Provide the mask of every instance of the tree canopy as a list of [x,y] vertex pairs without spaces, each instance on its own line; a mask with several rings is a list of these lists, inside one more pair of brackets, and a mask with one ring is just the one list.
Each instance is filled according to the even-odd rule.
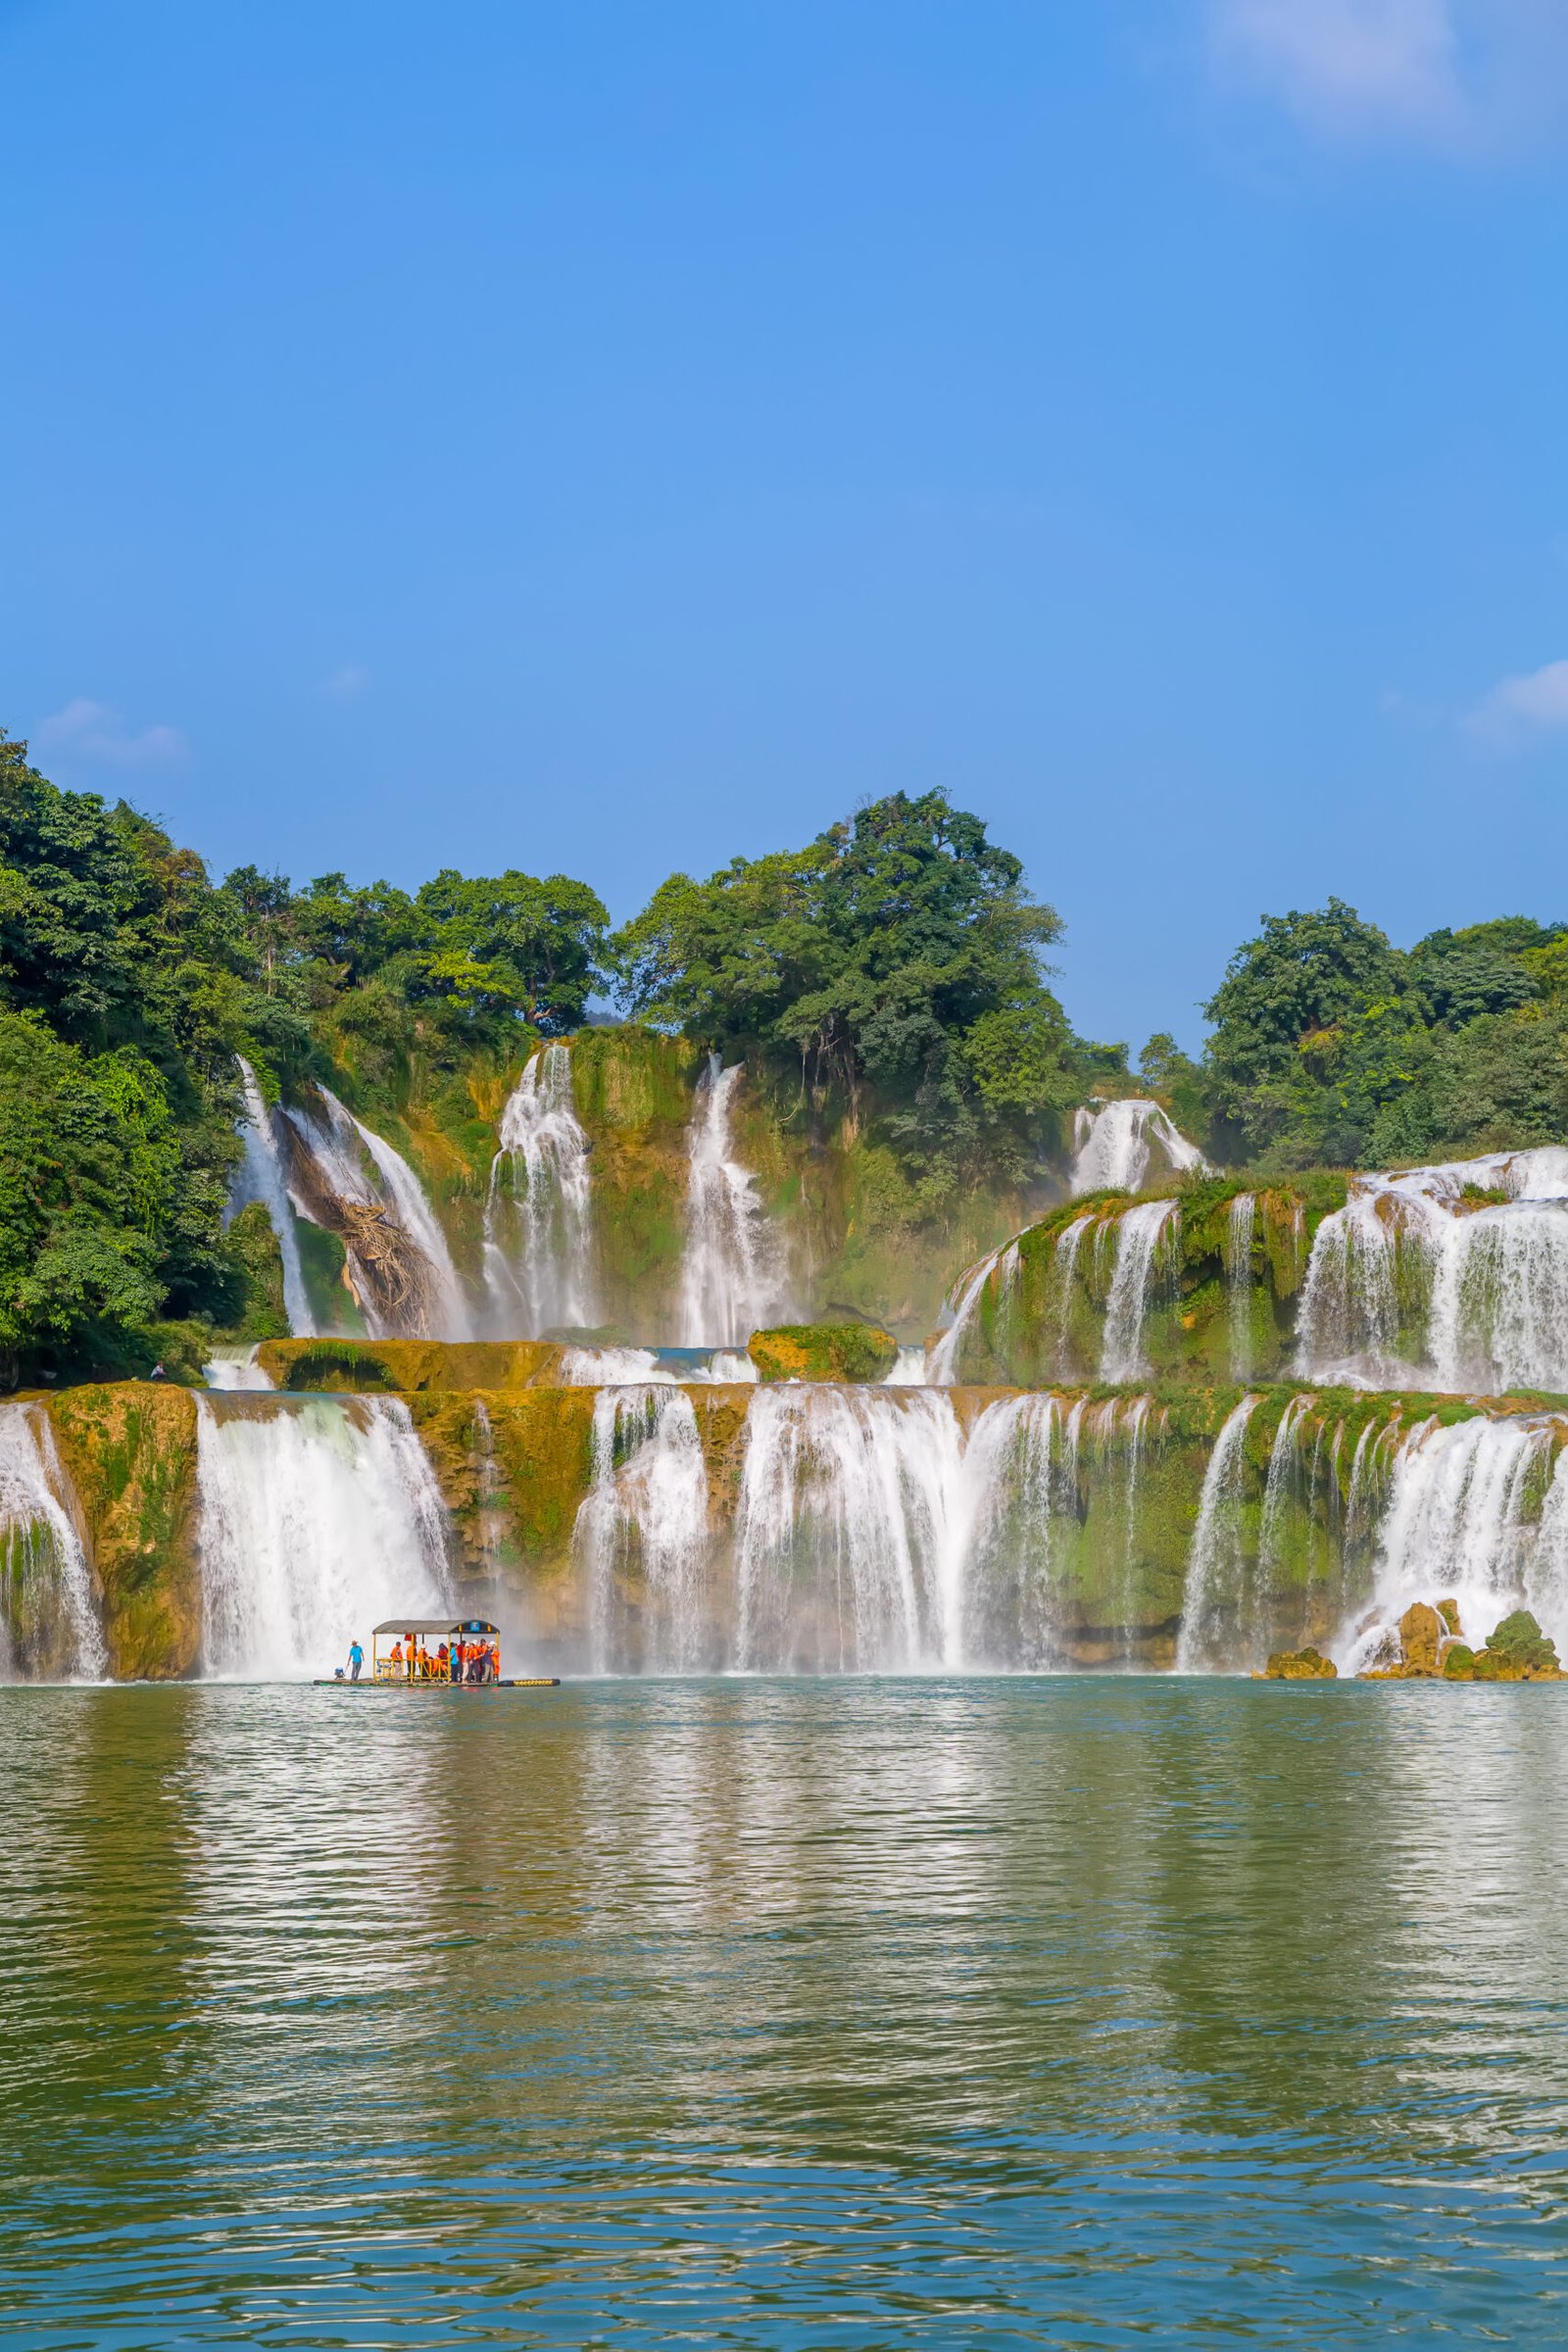
[[1568,929],[1523,917],[1502,918],[1457,931],[1440,929],[1402,952],[1342,901],[1332,899],[1323,909],[1263,917],[1259,935],[1240,947],[1206,1011],[1214,1027],[1204,1065],[1222,1150],[1267,1165],[1380,1164],[1556,1140],[1568,1129]]
[[932,791],[916,798],[899,792],[870,804],[801,850],[734,861],[704,881],[673,874],[615,941],[624,1007],[724,1052],[758,1054],[777,1072],[793,1071],[819,1096],[836,1089],[857,1110],[868,1094],[883,1131],[909,1158],[931,1170],[955,1167],[982,1149],[1020,1151],[1028,1124],[1056,1116],[1082,1092],[1068,1021],[1043,980],[1042,951],[1061,933],[1055,910],[1028,897],[1020,860],[988,840],[984,822]]

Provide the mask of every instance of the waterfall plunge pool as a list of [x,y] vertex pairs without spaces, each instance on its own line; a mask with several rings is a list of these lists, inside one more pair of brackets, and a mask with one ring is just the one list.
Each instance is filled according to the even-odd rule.
[[568,1685],[546,1710],[321,1707],[310,1691],[251,1686],[0,1692],[0,1770],[29,1837],[0,1845],[9,1935],[0,1942],[11,2192],[0,2225],[0,2289],[14,2342],[288,2346],[602,2343],[872,2348],[1248,2342],[1321,2348],[1423,2335],[1554,2345],[1562,2337],[1568,2024],[1561,1984],[1568,1715],[1537,1690],[1298,1686],[1156,1679],[815,1681],[804,1678]]

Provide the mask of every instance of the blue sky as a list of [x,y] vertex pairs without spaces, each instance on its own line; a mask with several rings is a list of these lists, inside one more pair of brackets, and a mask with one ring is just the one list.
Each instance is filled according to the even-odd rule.
[[1,4],[5,505],[0,717],[59,782],[136,799],[210,860],[416,883],[441,864],[580,873],[622,917],[666,874],[802,841],[869,794],[940,784],[982,813],[1066,918],[1059,991],[1092,1035],[1201,1037],[1198,1006],[1260,913],[1346,896],[1398,939],[1501,911],[1568,914],[1568,484],[1565,480],[1568,14],[1555,0],[889,0],[429,7]]

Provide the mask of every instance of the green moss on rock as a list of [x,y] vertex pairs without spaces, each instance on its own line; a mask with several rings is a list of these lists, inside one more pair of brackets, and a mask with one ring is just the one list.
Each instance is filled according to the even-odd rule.
[[874,1326],[853,1323],[781,1326],[754,1333],[747,1349],[762,1382],[795,1380],[861,1384],[882,1382],[897,1360],[898,1343],[890,1334]]

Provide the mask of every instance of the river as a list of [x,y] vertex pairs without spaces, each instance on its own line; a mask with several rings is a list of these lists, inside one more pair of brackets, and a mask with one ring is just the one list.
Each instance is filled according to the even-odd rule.
[[1303,1686],[1138,1678],[607,1682],[486,1698],[253,1686],[1,1690],[5,2186],[0,2305],[8,2344],[56,2348],[547,2346],[944,2347],[1380,2343],[1391,2335],[1557,2343],[1566,2337],[1568,1701],[1558,1687]]

